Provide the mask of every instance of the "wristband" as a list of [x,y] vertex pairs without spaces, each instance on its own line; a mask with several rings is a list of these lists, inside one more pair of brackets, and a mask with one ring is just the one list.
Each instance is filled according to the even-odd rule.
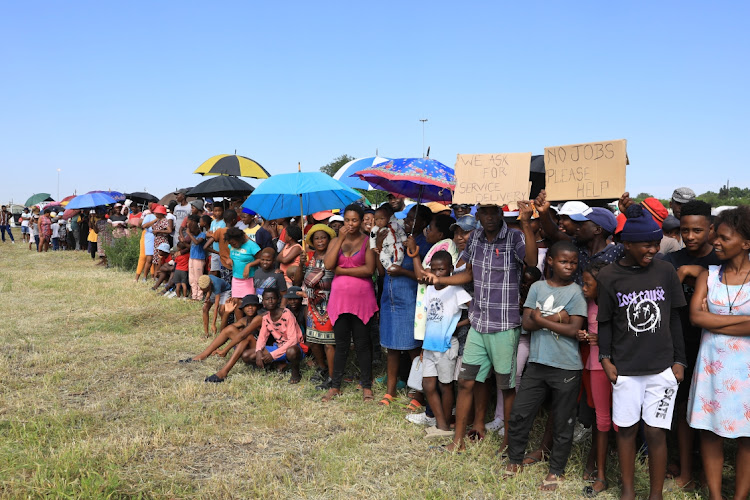
[[607,359],[611,361],[611,356],[606,354],[600,354],[599,357],[599,362],[604,361],[602,360]]

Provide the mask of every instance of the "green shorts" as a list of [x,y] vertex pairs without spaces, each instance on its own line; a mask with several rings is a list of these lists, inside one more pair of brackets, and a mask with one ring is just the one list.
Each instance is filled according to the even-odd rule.
[[460,372],[459,379],[472,380],[479,382],[485,382],[490,372],[490,368],[494,369],[499,389],[511,389],[515,387],[516,362],[517,350],[521,332],[520,326],[509,330],[485,334],[477,332],[473,327],[469,331],[464,350]]

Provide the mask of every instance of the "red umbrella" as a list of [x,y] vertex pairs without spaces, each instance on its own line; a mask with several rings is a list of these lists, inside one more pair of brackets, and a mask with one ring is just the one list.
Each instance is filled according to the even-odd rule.
[[77,214],[81,211],[77,209],[67,209],[63,212],[62,217],[64,219],[69,219]]
[[62,199],[62,200],[58,203],[64,207],[68,204],[69,201],[76,197],[76,195],[71,195]]

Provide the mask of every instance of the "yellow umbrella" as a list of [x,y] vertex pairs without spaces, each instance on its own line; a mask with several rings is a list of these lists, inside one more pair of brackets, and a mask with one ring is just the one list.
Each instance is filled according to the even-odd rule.
[[224,155],[215,155],[202,163],[194,173],[204,175],[222,175],[239,176],[260,179],[270,178],[270,174],[257,162],[247,157],[236,155]]

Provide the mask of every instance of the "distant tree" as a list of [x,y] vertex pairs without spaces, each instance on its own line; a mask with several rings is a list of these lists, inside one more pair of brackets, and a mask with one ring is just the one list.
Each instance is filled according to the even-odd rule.
[[364,195],[363,196],[373,205],[378,205],[386,201],[389,193],[385,191],[379,190],[360,190],[356,190]]
[[350,156],[346,154],[342,154],[341,156],[335,158],[330,162],[324,166],[320,167],[320,171],[332,177],[342,166],[356,158]]
[[643,193],[639,193],[636,197],[633,198],[635,202],[639,203],[643,201],[644,199],[649,198],[654,196],[648,193],[642,192]]

